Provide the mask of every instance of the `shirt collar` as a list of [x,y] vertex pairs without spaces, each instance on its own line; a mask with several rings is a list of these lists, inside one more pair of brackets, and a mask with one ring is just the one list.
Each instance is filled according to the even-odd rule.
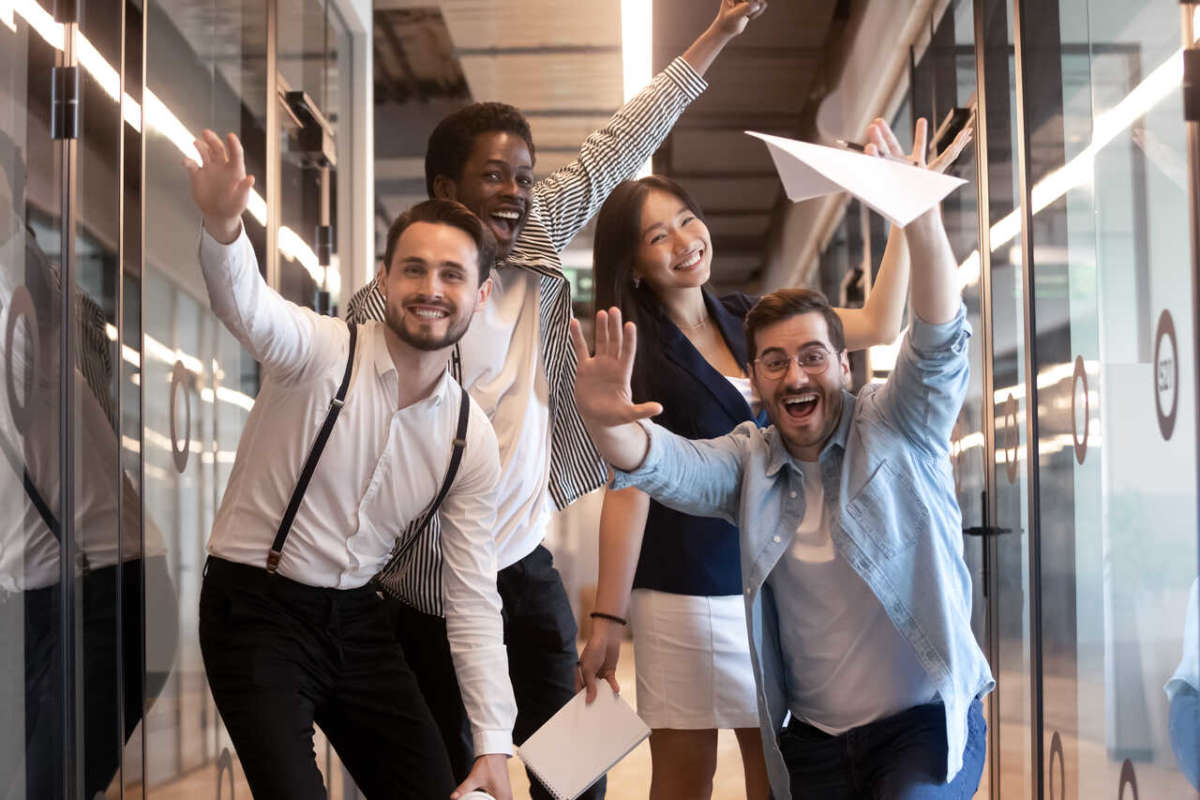
[[386,341],[385,327],[386,323],[382,321],[372,327],[372,357],[377,374],[381,377],[389,372],[396,372],[396,367],[389,354]]
[[[785,465],[798,473],[801,469],[787,449],[777,428],[773,424],[766,433],[768,441],[768,458],[765,472],[767,477],[774,477]],[[820,455],[821,460],[834,447],[841,447],[844,451],[855,407],[855,396],[844,389],[842,393],[843,401],[842,412],[838,425],[823,448]]]
[[[384,328],[385,322],[373,325],[372,346],[372,352],[371,356],[378,377],[382,378],[389,373],[397,374],[397,369],[388,352]],[[442,373],[431,395],[417,402],[429,402],[435,407],[439,406],[444,398],[448,393],[453,380],[448,365]]]

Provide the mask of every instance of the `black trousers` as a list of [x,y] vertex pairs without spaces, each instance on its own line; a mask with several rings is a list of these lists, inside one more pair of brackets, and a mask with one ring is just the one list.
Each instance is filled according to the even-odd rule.
[[[540,545],[526,557],[499,572],[497,584],[503,607],[505,640],[510,674],[518,711],[514,732],[514,743],[521,744],[573,697],[577,655],[576,643],[577,627],[562,581],[548,550]],[[398,635],[440,729],[457,777],[461,780],[469,770],[474,758],[466,713],[453,668],[444,619],[419,612],[397,601]],[[532,800],[551,800],[552,795],[529,773]],[[586,800],[603,800],[606,782],[603,778],[580,797]]]
[[253,795],[258,799],[321,800],[326,796],[313,751],[313,723],[319,724],[355,781],[370,800],[383,798],[446,799],[456,786],[435,723],[397,643],[391,606],[370,586],[352,590],[316,589],[254,567],[210,557],[206,566],[200,601],[199,633],[204,664],[216,704],[236,748]]

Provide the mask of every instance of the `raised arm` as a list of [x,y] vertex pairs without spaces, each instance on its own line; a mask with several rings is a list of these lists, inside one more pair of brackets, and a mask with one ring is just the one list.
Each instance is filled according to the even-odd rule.
[[[282,378],[298,375],[313,359],[315,332],[319,325],[344,326],[287,301],[267,285],[260,274],[256,258],[241,222],[255,178],[246,174],[242,147],[236,136],[230,132],[224,143],[210,130],[205,130],[201,138],[194,143],[201,156],[201,163],[185,162],[189,175],[193,200],[203,217],[199,256],[213,311],[231,333],[266,370]],[[330,355],[335,357],[347,347],[348,335],[344,342],[329,336]]]
[[[915,268],[912,275],[912,312],[923,322],[934,325],[950,322],[957,315],[961,302],[961,290],[957,278],[957,265],[944,225],[939,204],[909,224],[905,230],[908,245]],[[920,165],[925,163],[924,153],[928,126],[926,120],[920,119],[914,134],[914,152]]]
[[[942,222],[940,207],[936,207],[910,224],[905,231],[912,262],[912,324],[900,347],[895,367],[884,386],[878,391],[874,400],[894,426],[901,431],[919,452],[941,460],[949,451],[949,437],[965,396],[969,379],[968,346],[970,327],[966,322],[957,275],[957,265]],[[922,164],[927,128],[925,120],[919,120],[914,136],[915,152]]]
[[[627,617],[628,606],[649,510],[650,497],[638,489],[632,487],[620,490],[606,489],[600,518],[598,579],[594,607],[597,611],[623,618]],[[625,626],[602,617],[592,619],[591,634],[579,660],[579,673],[577,683],[587,687],[587,703],[596,697],[596,679],[607,679],[615,692],[620,692],[615,673]]]
[[532,192],[557,250],[563,249],[596,212],[615,186],[622,181],[632,178],[663,142],[680,115],[708,86],[701,77],[724,47],[745,29],[748,21],[762,13],[766,6],[765,0],[722,0],[717,15],[712,24],[681,57],[675,60],[617,112],[603,128],[589,135],[582,145],[578,157],[536,184]]
[[661,405],[654,402],[634,404],[631,397],[630,380],[636,347],[636,329],[631,322],[622,326],[620,310],[614,308],[596,315],[596,356],[590,356],[578,322],[572,319],[572,343],[579,362],[575,387],[575,403],[596,447],[616,472],[612,485],[615,490],[634,485],[663,504],[692,515],[716,517],[736,524],[738,497],[743,470],[744,448],[751,431],[758,431],[753,421],[744,423],[725,436],[706,440],[690,440],[654,424],[641,422],[661,412]]
[[[879,271],[863,309],[839,308],[835,310],[843,321],[847,350],[854,350],[894,342],[901,330],[904,308],[908,292],[911,263],[904,230],[892,225],[890,229],[886,247],[880,263]],[[907,157],[920,163],[925,151],[925,144],[914,139],[914,151],[906,154],[891,130],[881,118],[868,125],[866,153],[875,155]],[[971,126],[967,125],[944,151],[928,162],[927,168],[938,173],[944,172],[959,156],[972,139]]]

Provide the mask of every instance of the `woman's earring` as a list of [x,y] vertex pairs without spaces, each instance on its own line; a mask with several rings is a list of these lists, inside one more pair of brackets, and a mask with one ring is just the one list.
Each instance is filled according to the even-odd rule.
[[635,289],[640,288],[641,282],[641,278],[635,275],[632,282]]

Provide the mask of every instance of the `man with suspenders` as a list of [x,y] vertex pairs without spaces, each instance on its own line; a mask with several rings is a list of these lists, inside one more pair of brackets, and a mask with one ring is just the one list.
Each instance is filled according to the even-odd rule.
[[[188,163],[193,197],[205,220],[198,252],[213,311],[262,367],[263,385],[250,413],[211,537],[200,602],[200,642],[210,686],[255,797],[306,800],[326,797],[313,752],[313,723],[320,726],[367,798],[447,798],[479,787],[500,800],[512,798],[506,771],[516,707],[507,673],[492,531],[499,473],[498,443],[486,417],[446,370],[449,352],[488,297],[495,240],[478,219],[457,202],[423,202],[399,217],[389,231],[381,287],[387,302],[385,320],[356,326],[292,305],[266,286],[240,221],[254,178],[246,176],[241,145],[232,133],[224,142],[207,130],[196,144],[203,164]],[[438,730],[396,639],[393,611],[371,579],[396,552],[403,551],[436,513],[441,525],[441,585],[453,661],[470,721],[476,760],[458,789]]]

